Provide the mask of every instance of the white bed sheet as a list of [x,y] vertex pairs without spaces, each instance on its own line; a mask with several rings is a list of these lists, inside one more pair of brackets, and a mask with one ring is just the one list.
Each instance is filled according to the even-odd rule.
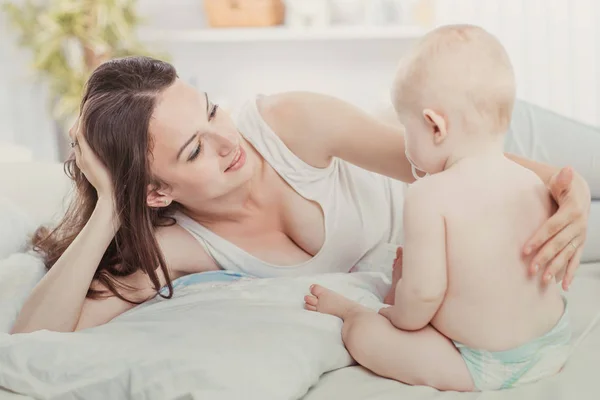
[[[303,400],[397,400],[401,399],[420,400],[549,400],[596,400],[600,399],[600,322],[595,327],[577,347],[564,369],[558,376],[530,385],[515,389],[494,392],[476,393],[439,392],[428,387],[415,387],[379,377],[358,366],[343,368],[323,375],[317,384],[307,394]],[[600,310],[600,263],[582,265],[570,290],[567,294],[570,303],[576,338],[578,338]]]

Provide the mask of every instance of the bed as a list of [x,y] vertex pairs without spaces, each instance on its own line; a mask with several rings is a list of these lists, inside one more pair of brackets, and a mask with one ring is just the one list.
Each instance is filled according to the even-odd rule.
[[[600,391],[596,382],[600,360],[600,332],[594,329],[576,349],[571,359],[561,375],[542,383],[504,392],[489,392],[482,394],[441,393],[427,387],[410,387],[397,382],[378,377],[358,366],[350,366],[324,374],[302,399],[306,400],[329,400],[333,399],[356,400],[370,399],[375,400],[418,399],[424,400],[475,399],[485,400],[489,399],[534,400],[562,399],[595,400],[600,398]],[[577,280],[574,284],[569,298],[573,307],[577,335],[581,334],[583,329],[600,309],[600,264],[589,263],[582,266]],[[0,390],[0,400],[17,400],[31,398]]]
[[[593,198],[588,239],[581,268],[567,296],[570,302],[577,338],[581,338],[563,372],[556,377],[522,388],[500,392],[461,394],[451,392],[443,393],[424,387],[413,387],[379,377],[354,364],[344,348],[339,334],[340,322],[336,318],[302,310],[302,296],[311,282],[323,283],[375,309],[390,284],[385,276],[376,272],[241,282],[231,286],[213,285],[192,289],[167,302],[158,301],[132,310],[105,327],[75,334],[57,334],[46,332],[30,335],[8,335],[0,330],[0,399],[50,398],[55,399],[302,399],[307,400],[352,399],[491,399],[599,399],[600,389],[596,381],[600,364],[600,327],[592,325],[600,310],[600,136],[598,130],[522,102],[517,105],[512,129],[507,138],[507,150],[556,165],[573,165],[589,182]],[[70,187],[59,164],[30,163],[10,164],[0,162],[0,253],[15,249],[14,254],[0,260],[0,324],[5,331],[27,292],[43,273],[39,261],[28,254],[18,254],[19,240],[40,222],[55,219],[64,207],[64,198]],[[34,396],[30,397],[12,393],[9,389]]]

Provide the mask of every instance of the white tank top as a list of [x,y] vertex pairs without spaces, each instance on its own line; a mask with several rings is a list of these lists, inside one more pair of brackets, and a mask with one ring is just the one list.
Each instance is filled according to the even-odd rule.
[[240,132],[286,182],[300,195],[319,204],[323,210],[325,229],[325,240],[319,252],[309,260],[293,266],[278,266],[263,261],[221,237],[181,212],[174,216],[178,224],[192,234],[221,268],[245,273],[263,278],[338,272],[347,272],[354,270],[382,271],[389,275],[397,246],[402,243],[401,235],[403,200],[406,184],[360,168],[336,157],[327,168],[316,168],[305,163],[290,150],[261,117],[255,99],[248,102],[240,109],[237,119],[237,126]]

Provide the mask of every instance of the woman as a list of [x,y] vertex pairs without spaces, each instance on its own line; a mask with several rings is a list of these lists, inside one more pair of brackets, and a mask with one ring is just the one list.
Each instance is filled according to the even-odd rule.
[[[60,225],[52,231],[39,230],[33,241],[36,249],[46,255],[49,271],[30,295],[16,321],[13,333],[41,330],[72,331],[103,324],[168,287],[166,298],[172,294],[171,281],[185,275],[224,268],[240,270],[260,277],[329,272],[348,272],[352,267],[370,268],[389,248],[393,258],[400,236],[403,182],[413,181],[410,165],[405,157],[403,132],[399,128],[385,125],[346,103],[327,96],[308,93],[288,93],[259,98],[242,108],[237,124],[210,99],[179,80],[172,65],[145,57],[132,57],[103,63],[90,77],[82,102],[79,121],[71,132],[76,157],[66,164],[76,184],[76,197]],[[550,185],[560,209],[529,243],[532,252],[539,250],[533,265],[541,265],[552,277],[567,272],[563,285],[567,287],[577,266],[585,236],[587,214],[590,202],[589,190],[583,179],[515,156],[510,157],[535,172]]]

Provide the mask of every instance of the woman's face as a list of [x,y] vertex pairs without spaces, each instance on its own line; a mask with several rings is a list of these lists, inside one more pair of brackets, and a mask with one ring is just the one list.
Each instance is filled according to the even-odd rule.
[[223,198],[245,185],[253,176],[253,165],[256,161],[248,145],[242,138],[229,115],[210,101],[206,94],[200,92],[178,79],[174,84],[162,92],[158,99],[150,122],[151,150],[150,160],[152,172],[156,178],[165,183],[169,187],[158,191],[170,200],[176,201],[188,207],[209,204]]

